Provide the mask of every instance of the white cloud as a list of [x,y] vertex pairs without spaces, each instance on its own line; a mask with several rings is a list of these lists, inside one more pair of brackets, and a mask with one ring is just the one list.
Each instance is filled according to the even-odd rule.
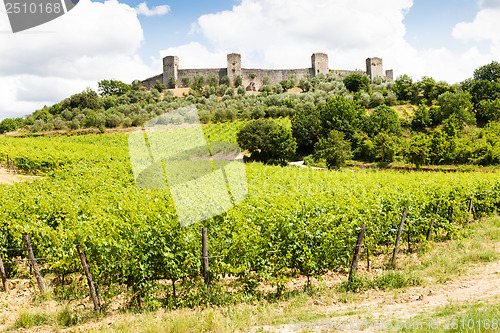
[[[154,73],[134,54],[143,41],[143,32],[134,9],[115,0],[107,1],[103,3],[94,3],[89,0],[81,0],[75,8],[67,14],[42,26],[24,32],[13,34],[0,34],[0,87],[2,94],[0,101],[0,119],[16,114],[22,116],[30,113],[46,105],[50,105],[84,89],[88,86],[95,89],[97,80],[112,78],[129,82],[137,78],[144,78]],[[0,30],[10,30],[7,17],[4,11],[0,11]]]
[[486,9],[482,9],[476,16],[473,22],[463,22],[456,25],[453,31],[453,36],[466,41],[469,40],[480,41],[485,40],[489,40],[495,43],[500,42],[500,30],[498,27],[498,22],[500,19],[500,8],[488,8]]
[[151,9],[148,7],[146,2],[142,2],[144,3],[140,3],[136,8],[136,11],[138,15],[152,16],[159,16],[167,14],[170,10],[170,7],[167,5],[162,5],[151,8]]
[[481,8],[500,8],[500,0],[480,0],[479,3]]

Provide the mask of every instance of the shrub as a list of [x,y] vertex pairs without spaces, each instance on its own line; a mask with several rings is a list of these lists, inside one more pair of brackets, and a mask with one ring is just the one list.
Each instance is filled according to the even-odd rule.
[[270,83],[270,78],[268,76],[264,76],[262,80],[262,84],[265,85],[269,85]]
[[239,86],[237,90],[237,94],[242,96],[245,95],[246,91],[245,87],[243,86]]
[[395,92],[391,90],[392,91],[389,91],[385,97],[385,104],[387,104],[389,106],[395,105],[395,104],[397,101],[397,96]]
[[230,85],[230,81],[229,76],[225,75],[227,76],[223,76],[221,79],[220,84],[223,85],[229,86]]
[[411,127],[414,129],[423,129],[427,127],[432,125],[432,120],[429,108],[422,104],[420,104],[419,107],[414,110],[414,113],[411,122]]
[[157,80],[154,86],[152,87],[155,89],[159,92],[161,93],[162,92],[167,89],[166,85],[165,85],[159,81]]
[[176,80],[175,80],[174,76],[169,76],[167,85],[169,86],[167,87],[172,89],[175,88],[176,84]]
[[181,82],[182,82],[182,86],[187,88],[188,86],[189,88],[190,82],[190,78],[188,77],[182,77]]
[[384,96],[379,92],[374,92],[371,97],[371,102],[374,107],[379,106],[384,103]]
[[437,103],[440,108],[440,113],[439,117],[441,121],[446,119],[453,115],[460,121],[467,124],[475,124],[475,118],[472,112],[472,108],[471,95],[466,92],[455,93],[447,92],[440,95]]
[[276,123],[269,119],[257,119],[249,122],[243,126],[237,134],[237,142],[241,148],[251,153],[251,158],[256,160],[265,162],[274,159],[282,163],[292,157],[296,149],[296,143],[293,137],[290,129]]
[[372,113],[368,118],[367,125],[367,130],[370,135],[374,136],[377,134],[382,132],[395,134],[400,136],[402,132],[399,119],[399,114],[395,110],[387,106],[383,105],[374,109]]
[[314,153],[315,160],[324,159],[328,168],[344,166],[346,161],[352,157],[351,147],[350,142],[344,139],[344,133],[340,132],[341,131],[332,130],[326,138],[322,138],[315,144]]
[[236,75],[235,82],[235,87],[238,87],[242,85],[242,78],[239,74],[237,77]]
[[346,76],[343,80],[345,87],[351,92],[369,91],[369,79],[366,75],[360,74],[352,74],[347,76]]

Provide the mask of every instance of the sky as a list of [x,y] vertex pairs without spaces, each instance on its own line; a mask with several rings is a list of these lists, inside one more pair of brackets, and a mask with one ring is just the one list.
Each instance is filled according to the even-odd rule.
[[365,69],[365,59],[369,57],[383,57],[385,69],[393,69],[396,77],[408,73],[415,81],[426,75],[450,83],[456,83],[472,76],[474,69],[494,61],[500,61],[500,0],[229,0],[138,0],[112,0],[102,1],[80,0],[77,6],[66,14],[47,23],[23,32],[12,33],[5,7],[0,4],[0,119],[27,115],[44,106],[56,103],[89,87],[96,90],[98,80],[115,79],[130,83],[135,79],[144,79],[162,72],[162,56],[179,55],[180,68],[217,68],[226,66],[226,54],[234,52],[241,53],[243,68],[309,68],[311,53],[320,52],[329,54],[330,69]]

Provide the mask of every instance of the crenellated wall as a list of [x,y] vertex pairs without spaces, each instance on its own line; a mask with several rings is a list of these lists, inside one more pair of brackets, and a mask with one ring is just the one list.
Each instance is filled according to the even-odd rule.
[[367,75],[373,83],[374,77],[381,77],[388,80],[393,80],[393,70],[383,71],[383,62],[381,58],[370,58],[366,59],[367,71],[355,70],[335,70],[329,69],[328,55],[323,53],[314,53],[311,58],[311,68],[295,69],[248,69],[242,68],[241,55],[233,53],[227,55],[227,68],[207,69],[179,69],[179,58],[176,56],[168,56],[163,59],[163,74],[158,75],[141,81],[143,86],[150,90],[158,80],[168,86],[173,77],[176,83],[176,87],[180,87],[182,83],[182,78],[188,77],[192,83],[195,76],[202,76],[206,77],[214,75],[221,80],[224,76],[228,76],[231,85],[234,85],[238,75],[242,77],[242,81],[247,90],[253,90],[258,91],[263,84],[263,78],[269,77],[269,84],[274,85],[279,84],[280,81],[289,79],[292,74],[296,74],[297,80],[307,76],[313,77],[329,73],[337,75],[339,78],[344,75],[357,74]]

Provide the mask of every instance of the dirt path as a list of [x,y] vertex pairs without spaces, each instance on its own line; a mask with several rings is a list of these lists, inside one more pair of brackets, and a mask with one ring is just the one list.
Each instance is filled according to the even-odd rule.
[[35,176],[30,176],[17,174],[14,172],[10,171],[5,168],[0,168],[0,184],[6,184],[11,185],[17,182],[29,180],[31,180],[35,178]]
[[[319,299],[315,300],[313,310],[318,316],[326,316],[332,323],[341,323],[356,322],[359,318],[368,320],[374,323],[383,321],[387,322],[394,320],[406,323],[411,322],[414,317],[420,314],[431,313],[437,308],[452,304],[472,304],[481,301],[497,301],[500,297],[500,260],[491,263],[474,265],[467,273],[445,284],[409,288],[400,293],[388,291],[368,291],[360,295],[358,300],[349,304],[340,303],[326,304]],[[284,333],[302,331],[291,324],[276,326],[266,326],[262,327],[265,331]],[[362,326],[360,330],[348,329],[352,332],[369,332],[376,331]],[[500,253],[500,243],[495,248]],[[321,320],[316,320],[312,323],[321,323]],[[311,332],[321,332],[320,328],[313,331]]]

